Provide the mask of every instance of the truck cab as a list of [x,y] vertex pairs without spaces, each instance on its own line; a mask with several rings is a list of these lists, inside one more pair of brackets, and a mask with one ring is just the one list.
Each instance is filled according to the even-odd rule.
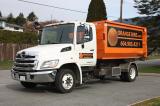
[[[33,87],[38,84],[41,83],[50,83],[55,82],[57,87],[63,92],[70,92],[75,85],[75,84],[72,83],[77,83],[82,84],[82,71],[81,67],[83,67],[87,66],[87,67],[96,65],[96,32],[94,24],[90,23],[74,22],[70,22],[72,23],[64,23],[54,24],[48,25],[43,28],[41,33],[40,42],[38,46],[33,47],[22,50],[17,53],[15,61],[11,73],[12,71],[12,78],[21,82],[22,85],[28,88]],[[61,76],[62,78],[63,82],[62,87],[60,87],[59,82],[56,81]],[[59,73],[65,74],[64,75],[64,76],[59,75]],[[76,81],[74,80],[77,79]]]

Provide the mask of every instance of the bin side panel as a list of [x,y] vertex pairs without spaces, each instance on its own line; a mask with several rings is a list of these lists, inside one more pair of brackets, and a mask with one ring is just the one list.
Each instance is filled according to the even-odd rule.
[[97,59],[133,59],[146,58],[147,56],[147,33],[146,28],[125,24],[115,22],[105,21],[94,22],[95,26],[96,24],[97,42]]

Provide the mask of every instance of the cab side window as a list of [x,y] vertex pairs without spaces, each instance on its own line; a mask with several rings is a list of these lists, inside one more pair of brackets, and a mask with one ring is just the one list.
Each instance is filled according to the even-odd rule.
[[78,26],[77,31],[77,44],[80,44],[91,41],[93,37],[92,28],[91,27],[88,29],[85,28],[85,26]]

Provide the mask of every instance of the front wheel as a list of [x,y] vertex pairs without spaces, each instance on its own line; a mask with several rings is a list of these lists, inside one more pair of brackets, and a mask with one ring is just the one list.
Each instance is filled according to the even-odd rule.
[[59,70],[59,72],[57,74],[55,82],[55,85],[58,91],[60,91],[62,93],[68,93],[72,91],[75,86],[75,75],[73,71],[69,69],[63,69]]
[[21,85],[25,87],[26,88],[34,88],[38,85],[37,84],[29,82],[21,82]]
[[135,81],[136,77],[137,77],[137,73],[138,73],[137,69],[135,65],[131,65],[129,68],[129,71],[127,72],[122,72],[120,78],[122,81],[126,81],[130,82]]

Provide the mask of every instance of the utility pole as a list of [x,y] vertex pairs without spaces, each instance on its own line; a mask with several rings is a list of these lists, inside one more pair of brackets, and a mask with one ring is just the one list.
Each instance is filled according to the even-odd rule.
[[123,0],[121,0],[120,7],[120,22],[122,22],[123,10]]

